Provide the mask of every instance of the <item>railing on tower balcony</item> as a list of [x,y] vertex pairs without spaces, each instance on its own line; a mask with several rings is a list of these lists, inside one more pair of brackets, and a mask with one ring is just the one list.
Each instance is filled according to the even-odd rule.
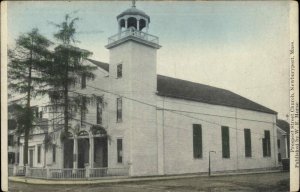
[[108,44],[114,43],[115,42],[126,37],[131,37],[129,36],[135,37],[139,39],[145,40],[152,43],[159,44],[159,38],[157,36],[151,35],[147,33],[133,29],[134,28],[132,28],[121,32],[108,38]]

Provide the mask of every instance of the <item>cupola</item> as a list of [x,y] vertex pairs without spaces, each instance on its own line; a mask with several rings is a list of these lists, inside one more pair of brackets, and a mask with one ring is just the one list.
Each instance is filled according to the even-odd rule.
[[147,29],[144,31],[148,32],[149,25],[150,21],[150,17],[143,11],[140,10],[136,8],[135,4],[135,0],[133,0],[132,3],[132,7],[124,11],[120,14],[117,17],[117,19],[119,27],[119,32],[121,32],[124,28],[125,30],[130,29],[134,29],[140,31],[144,30],[142,29]]
[[144,11],[137,9],[135,4],[135,0],[132,1],[132,6],[121,13],[117,16],[118,26],[118,33],[108,38],[108,45],[106,45],[106,48],[110,49],[130,40],[152,47],[157,49],[161,47],[159,44],[159,39],[155,36],[148,33],[150,18]]

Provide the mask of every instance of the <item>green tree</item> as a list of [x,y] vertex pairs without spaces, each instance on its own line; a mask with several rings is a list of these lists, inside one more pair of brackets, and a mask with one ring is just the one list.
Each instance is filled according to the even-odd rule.
[[9,61],[8,68],[9,90],[14,94],[22,95],[26,95],[22,98],[25,99],[25,105],[23,108],[20,106],[14,109],[18,110],[18,114],[20,119],[18,121],[19,125],[17,128],[19,133],[24,134],[24,165],[28,164],[28,142],[30,130],[32,129],[33,117],[33,112],[31,106],[31,99],[41,94],[42,95],[46,93],[45,86],[45,78],[41,75],[46,66],[52,62],[52,55],[48,48],[52,44],[49,40],[39,33],[38,29],[34,28],[31,32],[22,35],[17,38],[15,48],[8,51]]
[[69,127],[69,121],[77,110],[80,109],[83,111],[87,111],[86,105],[92,100],[91,97],[84,96],[79,94],[74,94],[72,91],[78,84],[96,78],[93,72],[96,68],[95,66],[85,65],[83,63],[84,60],[89,57],[92,53],[86,50],[80,48],[76,46],[77,41],[75,40],[76,30],[75,25],[79,18],[72,18],[66,14],[65,19],[62,23],[54,25],[58,28],[58,32],[54,34],[54,36],[58,42],[58,44],[54,50],[54,60],[53,64],[49,69],[48,78],[48,82],[51,88],[49,95],[50,100],[53,104],[54,108],[63,112],[64,122],[64,131],[61,136],[65,135],[68,131]]

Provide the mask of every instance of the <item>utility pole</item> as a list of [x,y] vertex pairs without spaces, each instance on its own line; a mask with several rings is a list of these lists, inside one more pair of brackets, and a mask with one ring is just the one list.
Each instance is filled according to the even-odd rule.
[[216,153],[216,151],[209,151],[209,176],[211,176],[211,163],[210,158],[211,160],[210,155],[212,153]]

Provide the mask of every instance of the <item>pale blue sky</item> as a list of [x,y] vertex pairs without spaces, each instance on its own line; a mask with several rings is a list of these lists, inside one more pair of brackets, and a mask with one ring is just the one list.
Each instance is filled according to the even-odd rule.
[[[137,1],[137,8],[146,12],[151,18],[149,33],[158,36],[162,47],[158,52],[158,73],[179,78],[228,89],[277,111],[281,119],[288,113],[289,99],[288,85],[289,67],[289,20],[288,16],[289,10],[288,1],[240,2],[223,2],[219,1],[211,2],[206,2],[150,1]],[[109,52],[104,47],[107,43],[107,38],[117,33],[117,25],[116,16],[123,11],[131,6],[131,1],[113,2],[56,2],[8,2],[8,29],[10,45],[21,34],[29,31],[34,27],[38,27],[41,33],[53,40],[53,34],[56,30],[48,21],[60,23],[66,13],[78,12],[74,15],[79,16],[78,31],[83,32],[77,35],[77,39],[81,42],[77,45],[94,52],[93,59],[108,62]]]

